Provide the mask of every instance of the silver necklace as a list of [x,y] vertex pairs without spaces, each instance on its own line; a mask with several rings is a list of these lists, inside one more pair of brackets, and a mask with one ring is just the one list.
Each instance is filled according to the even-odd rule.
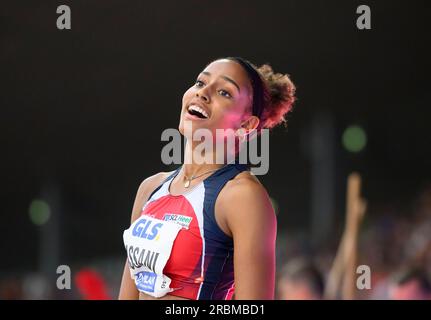
[[187,188],[190,186],[191,181],[200,177],[204,175],[209,173],[214,172],[224,167],[223,165],[223,167],[216,169],[211,170],[203,173],[199,175],[193,175],[190,177],[189,177],[184,174],[184,178],[187,180],[184,183],[184,187]]

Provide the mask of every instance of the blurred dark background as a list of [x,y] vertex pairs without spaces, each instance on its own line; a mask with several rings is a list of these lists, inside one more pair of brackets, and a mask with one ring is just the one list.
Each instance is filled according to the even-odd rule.
[[[134,197],[141,180],[157,172],[172,170],[161,162],[160,152],[165,143],[159,138],[164,128],[177,128],[182,96],[203,67],[215,58],[235,55],[242,56],[257,64],[270,63],[276,71],[288,73],[297,86],[298,102],[288,118],[288,128],[279,127],[273,131],[270,142],[270,168],[267,175],[259,177],[276,204],[280,239],[286,234],[299,234],[311,250],[320,250],[321,240],[339,236],[344,220],[346,176],[355,170],[363,176],[363,196],[368,200],[367,219],[377,219],[389,211],[391,215],[408,218],[421,194],[430,185],[431,141],[428,124],[431,114],[428,100],[430,63],[429,28],[430,14],[425,1],[233,1],[204,2],[200,1],[105,1],[3,1],[0,6],[0,110],[1,176],[0,277],[19,277],[27,273],[49,273],[51,266],[62,264],[83,266],[101,261],[124,261],[122,233],[129,223]],[[350,127],[355,125],[367,139],[358,152],[350,152],[343,142]],[[62,4],[71,6],[72,30],[58,30],[56,7]],[[372,30],[358,30],[356,8],[362,4],[370,5]],[[112,272],[114,292],[122,270]],[[316,227],[323,221],[324,231]]]

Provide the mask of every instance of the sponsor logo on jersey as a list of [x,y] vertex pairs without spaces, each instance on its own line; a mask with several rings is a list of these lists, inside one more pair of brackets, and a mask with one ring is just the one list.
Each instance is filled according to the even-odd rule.
[[157,236],[159,232],[159,230],[163,225],[163,223],[153,221],[149,219],[144,218],[140,218],[142,219],[137,220],[134,227],[132,231],[133,236],[151,240],[155,239],[158,240]]
[[166,221],[171,221],[175,222],[180,225],[186,228],[188,228],[193,218],[188,216],[177,214],[170,213],[166,213],[163,217],[163,220]]
[[142,271],[144,272],[140,272],[135,275],[135,282],[137,287],[140,291],[153,292],[154,292],[155,285],[157,276],[155,273],[146,271]]

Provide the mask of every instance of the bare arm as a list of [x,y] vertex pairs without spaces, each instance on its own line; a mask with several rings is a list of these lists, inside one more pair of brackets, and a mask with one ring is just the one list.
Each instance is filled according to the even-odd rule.
[[256,299],[274,299],[275,279],[275,250],[276,230],[277,226],[276,219],[271,203],[265,189],[259,183],[249,179],[242,179],[242,182],[234,184],[223,193],[221,204],[219,207],[224,213],[228,227],[232,234],[234,242],[234,258],[235,300]]
[[366,208],[366,201],[360,197],[361,181],[361,177],[356,173],[352,173],[348,178],[348,197],[347,201],[348,205],[347,212],[347,223],[346,227],[347,239],[345,245],[346,258],[345,259],[345,271],[343,280],[342,297],[344,299],[355,299],[357,291],[356,292],[355,282],[357,262],[358,257],[357,250],[360,227]]
[[343,299],[355,299],[355,281],[357,258],[357,244],[360,226],[366,209],[366,201],[360,197],[360,189],[361,183],[360,176],[354,173],[349,176],[348,180],[346,218],[346,223],[341,242],[338,249],[336,257],[328,277],[327,285],[325,289],[325,299],[336,299],[339,297]]
[[[163,180],[167,175],[166,173],[159,173],[148,178],[142,182],[137,192],[134,203],[132,211],[131,219],[131,223],[132,223],[139,218],[142,208],[145,203],[148,199],[151,193]],[[136,287],[134,282],[131,277],[129,269],[127,258],[125,263],[118,300],[137,300],[139,297],[139,293]]]

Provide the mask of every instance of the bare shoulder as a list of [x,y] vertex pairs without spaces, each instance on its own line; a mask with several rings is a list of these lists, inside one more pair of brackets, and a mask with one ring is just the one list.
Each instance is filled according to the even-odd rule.
[[142,181],[139,187],[136,195],[132,213],[131,221],[133,222],[135,220],[139,217],[141,210],[143,206],[148,199],[150,195],[169,175],[173,173],[173,171],[169,172],[160,172],[148,177]]
[[248,171],[243,171],[234,178],[226,183],[225,187],[221,191],[219,196],[222,201],[229,201],[242,199],[252,201],[259,201],[263,198],[269,198],[267,192],[265,188],[258,179],[258,178]]
[[255,176],[246,171],[239,174],[233,179],[229,181],[221,191],[218,197],[217,202],[221,221],[225,221],[229,234],[233,234],[236,229],[243,228],[245,224],[252,224],[256,225],[275,220],[275,215],[270,198],[265,188]]
[[148,177],[142,181],[140,185],[138,190],[138,194],[142,196],[143,195],[148,194],[149,197],[149,195],[156,187],[171,174],[173,173],[173,171],[171,172],[160,172]]

